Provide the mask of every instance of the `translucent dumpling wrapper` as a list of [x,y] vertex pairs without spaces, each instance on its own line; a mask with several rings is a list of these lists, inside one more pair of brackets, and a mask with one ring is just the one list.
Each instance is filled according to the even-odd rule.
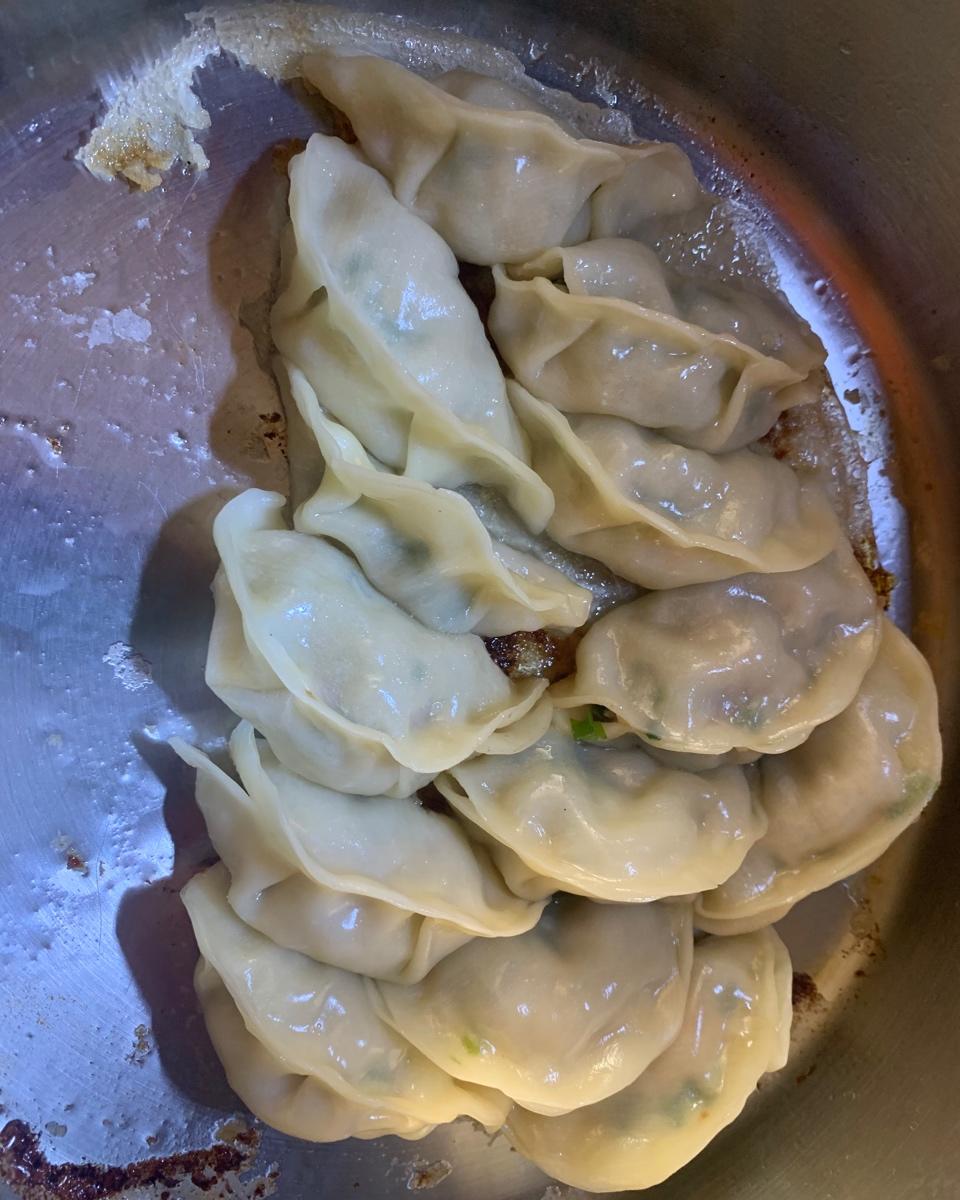
[[347,116],[366,157],[388,178],[398,200],[434,228],[462,261],[485,265],[524,260],[555,244],[588,236],[590,215],[589,200],[602,183],[622,177],[624,166],[614,147],[570,136],[551,118],[535,111],[484,107],[456,97],[398,65],[377,57],[323,52],[305,57],[301,68],[306,79]]
[[[766,433],[784,409],[819,398],[824,350],[810,333],[808,346],[798,334],[785,358],[756,349],[729,332],[715,332],[674,315],[626,301],[598,287],[598,295],[562,289],[542,275],[516,279],[502,268],[495,268],[496,296],[488,316],[491,335],[513,376],[535,396],[565,413],[582,412],[620,416],[687,446],[717,453],[742,447]],[[543,269],[553,264],[548,255]]]
[[716,756],[737,749],[769,753],[786,751],[804,741],[814,728],[842,712],[855,696],[879,645],[879,610],[873,588],[845,545],[822,561],[801,571],[772,575],[743,575],[731,580],[648,594],[607,614],[590,628],[576,650],[576,674],[555,684],[551,693],[558,708],[595,704],[609,708],[625,725],[662,748]]
[[[713,200],[701,190],[688,157],[678,146],[670,143],[639,141],[626,146],[588,141],[589,145],[601,145],[617,154],[624,169],[614,178],[601,184],[591,195],[588,214],[583,212],[566,234],[571,240],[584,224],[589,223],[589,238],[633,237],[645,232],[652,219],[686,213]],[[461,69],[456,69],[436,78],[434,85],[463,101],[489,108],[541,113],[550,116],[566,132],[575,137],[580,136],[573,125],[548,110],[527,92],[502,80]]]
[[243,923],[227,903],[228,876],[221,864],[193,878],[181,892],[203,957],[220,979],[239,1012],[246,1030],[272,1058],[280,1060],[289,1072],[315,1079],[351,1104],[394,1113],[420,1126],[417,1136],[426,1128],[466,1114],[492,1130],[501,1126],[510,1102],[498,1093],[459,1082],[437,1068],[375,1013],[363,978],[278,946]]
[[517,1149],[549,1174],[567,1184],[593,1192],[629,1191],[659,1184],[695,1157],[719,1132],[739,1115],[765,1073],[780,1069],[787,1060],[792,1013],[791,1002],[792,972],[787,950],[772,929],[729,939],[707,938],[695,946],[691,982],[682,1027],[674,1041],[634,1083],[602,1103],[551,1119],[515,1108],[508,1119],[507,1134]]
[[[492,662],[481,638],[471,634],[442,634],[426,628],[374,589],[353,559],[324,539],[285,529],[281,516],[285,500],[278,494],[251,489],[229,502],[214,521],[214,538],[223,561],[221,582],[216,591],[218,611],[207,664],[207,684],[240,716],[251,721],[267,738],[278,757],[293,771],[343,792],[411,794],[424,780],[480,749],[490,734],[527,714],[547,687],[545,680],[510,681]],[[392,785],[388,782],[390,761],[398,765]]]
[[623,163],[623,173],[616,179],[600,186],[591,198],[590,239],[643,236],[652,221],[710,207],[714,199],[700,188],[688,156],[677,145],[659,142],[639,142],[633,144],[611,146]]
[[567,133],[576,138],[579,134],[570,123],[549,110],[531,93],[502,78],[487,75],[464,68],[455,68],[443,73],[431,80],[432,85],[445,93],[469,104],[485,108],[538,113],[551,118]]
[[621,417],[585,414],[565,415],[511,382],[509,393],[530,440],[532,464],[554,493],[557,503],[547,531],[561,546],[604,563],[622,577],[648,588],[669,588],[722,579],[749,571],[777,572],[798,570],[822,559],[841,540],[841,529],[824,490],[811,478],[770,457],[747,448],[717,455],[684,447]]
[[490,735],[482,746],[482,754],[487,755],[509,756],[517,754],[534,744],[549,728],[554,715],[553,701],[548,689],[541,697],[533,708],[523,717],[509,726]]
[[579,245],[553,248],[527,263],[509,267],[508,274],[514,279],[532,279],[542,275],[575,295],[615,298],[675,317],[716,334],[731,336],[760,353],[779,360],[805,376],[818,371],[825,363],[825,348],[807,323],[785,302],[768,291],[760,291],[733,280],[709,278],[704,271],[691,276],[670,270],[650,247],[631,239],[602,237]]
[[355,150],[336,138],[314,135],[290,165],[290,226],[284,253],[284,287],[272,313],[271,328],[281,358],[304,373],[325,411],[350,430],[377,460],[396,470],[445,488],[478,482],[501,489],[530,528],[542,528],[552,508],[551,494],[526,464],[524,439],[506,398],[502,374],[474,306],[459,283],[457,261],[442,239],[394,198],[385,180]]
[[769,821],[765,835],[753,846],[739,870],[720,887],[703,895],[697,903],[698,924],[715,933],[735,933],[780,919],[797,901],[871,864],[915,818],[939,783],[942,759],[934,681],[925,660],[904,634],[884,618],[879,652],[853,703],[843,713],[816,729],[803,745],[785,754],[760,760],[760,797]]
[[382,1016],[438,1066],[460,1079],[502,1091],[529,1110],[553,1114],[596,1102],[630,1083],[671,1041],[680,1027],[690,970],[692,936],[689,904],[611,905],[565,895],[549,904],[535,929],[516,938],[476,939],[441,962],[417,985],[370,984],[382,1000]]
[[307,778],[355,794],[386,794],[403,797],[413,794],[430,781],[434,773],[415,772],[399,764],[384,746],[363,736],[360,731],[346,731],[325,721],[315,721],[309,705],[298,701],[247,637],[241,612],[222,565],[213,582],[215,612],[208,650],[205,679],[211,690],[239,716],[251,722],[267,739],[278,757],[291,769]]
[[583,624],[590,613],[591,593],[531,556],[494,542],[467,500],[453,492],[378,468],[348,429],[324,416],[311,386],[299,370],[290,368],[290,392],[326,463],[320,488],[295,511],[294,527],[302,532],[324,536],[349,550],[374,586],[426,626],[447,633],[473,632],[488,636],[547,627],[571,629]]
[[567,578],[590,591],[592,596],[591,617],[595,618],[618,604],[634,599],[640,594],[640,589],[594,559],[565,549],[546,533],[533,534],[521,524],[500,496],[486,488],[467,488],[460,491],[469,501],[494,541],[561,571]]
[[196,798],[215,848],[230,872],[229,903],[239,917],[274,941],[323,962],[365,975],[400,981],[418,981],[437,961],[475,936],[508,936],[524,932],[536,923],[543,905],[521,901],[505,887],[486,850],[470,842],[456,821],[420,806],[415,798],[357,797],[332,791],[289,772],[254,734],[251,726],[242,721],[230,739],[231,756],[242,781],[242,787],[197,750],[177,741],[173,748],[197,770]]
[[732,765],[698,773],[670,769],[655,761],[634,737],[624,737],[608,744],[573,735],[569,714],[561,712],[550,729],[534,746],[512,757],[480,755],[438,777],[436,785],[454,809],[491,838],[491,852],[510,887],[519,894],[544,895],[560,890],[612,901],[639,902],[700,892],[732,875],[765,828],[765,817],[754,801],[743,769]]
[[297,1072],[264,1048],[248,1030],[234,1002],[216,971],[201,957],[193,979],[210,1037],[233,1090],[256,1117],[283,1133],[315,1142],[330,1142],[352,1137],[371,1139],[391,1134],[415,1141],[435,1128],[412,1116],[350,1100],[315,1077]]

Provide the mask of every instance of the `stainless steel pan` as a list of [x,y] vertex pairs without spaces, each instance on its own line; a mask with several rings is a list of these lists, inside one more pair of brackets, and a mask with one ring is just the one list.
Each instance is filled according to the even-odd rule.
[[[102,88],[174,42],[183,30],[180,4],[108,0],[23,0],[0,7],[0,600],[0,1161],[8,1189],[74,1197],[272,1190],[285,1197],[402,1197],[410,1187],[433,1187],[437,1200],[556,1200],[573,1196],[465,1125],[412,1146],[397,1141],[316,1149],[264,1132],[248,1138],[204,1033],[189,984],[194,950],[176,890],[209,852],[185,772],[163,745],[172,732],[213,738],[227,722],[201,683],[213,564],[210,519],[225,497],[250,481],[271,487],[284,479],[263,323],[283,209],[283,140],[308,134],[317,118],[303,95],[221,61],[204,71],[199,87],[214,124],[202,139],[214,165],[202,177],[174,172],[162,189],[145,195],[95,182],[71,158],[100,109]],[[931,658],[941,690],[948,757],[953,753],[957,674],[960,280],[960,6],[928,0],[928,4],[664,0],[464,5],[427,0],[396,5],[408,20],[460,30],[516,50],[540,79],[619,104],[646,131],[682,138],[708,178],[764,216],[787,290],[829,343],[832,376],[864,441],[874,515],[886,564],[899,576],[894,610]],[[857,903],[840,895],[808,904],[793,930],[823,998],[802,980],[798,1047],[790,1067],[695,1164],[655,1193],[663,1197],[932,1200],[960,1195],[960,1039],[957,1035],[960,821],[950,772],[941,796],[911,835],[872,872]],[[132,1166],[112,1174],[81,1162]]]

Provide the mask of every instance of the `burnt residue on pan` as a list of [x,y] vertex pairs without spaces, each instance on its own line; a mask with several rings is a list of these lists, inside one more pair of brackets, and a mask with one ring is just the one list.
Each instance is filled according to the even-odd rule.
[[260,1200],[273,1192],[277,1173],[275,1168],[238,1187],[238,1177],[252,1168],[260,1140],[257,1130],[241,1127],[230,1141],[193,1151],[118,1165],[87,1163],[51,1163],[41,1149],[38,1135],[25,1122],[14,1119],[7,1122],[0,1131],[0,1179],[10,1185],[25,1200],[102,1200],[107,1197],[122,1197],[136,1190],[139,1197],[147,1194],[160,1200],[200,1193],[215,1198],[242,1195],[248,1200]]
[[812,976],[805,972],[794,972],[792,983],[792,1003],[795,1012],[806,1012],[824,1007],[825,1000]]

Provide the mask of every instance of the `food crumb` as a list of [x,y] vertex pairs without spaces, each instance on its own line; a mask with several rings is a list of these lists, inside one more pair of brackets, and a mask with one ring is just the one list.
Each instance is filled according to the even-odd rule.
[[447,1161],[442,1159],[432,1162],[422,1159],[416,1159],[407,1165],[405,1172],[405,1180],[407,1189],[412,1191],[432,1189],[438,1185],[452,1173],[452,1165]]
[[488,654],[500,669],[512,679],[540,677],[554,681],[572,673],[575,666],[575,649],[584,632],[578,630],[567,636],[555,636],[544,630],[535,630],[483,638]]
[[102,662],[112,667],[115,678],[129,691],[138,691],[152,683],[152,667],[148,660],[127,644],[119,641],[111,644],[102,658]]
[[139,1024],[134,1031],[134,1038],[133,1049],[127,1057],[127,1061],[137,1066],[143,1066],[153,1049],[152,1030],[144,1024]]
[[77,872],[85,876],[89,874],[89,868],[86,862],[76,850],[70,848],[65,855],[65,862],[67,869]]

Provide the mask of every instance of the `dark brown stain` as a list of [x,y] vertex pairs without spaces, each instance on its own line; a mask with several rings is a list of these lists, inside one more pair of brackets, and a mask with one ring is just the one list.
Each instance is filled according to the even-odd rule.
[[131,1189],[155,1186],[171,1190],[159,1193],[162,1200],[187,1179],[201,1191],[208,1192],[220,1183],[225,1174],[242,1172],[248,1166],[260,1140],[255,1130],[237,1136],[232,1144],[220,1144],[204,1149],[117,1166],[88,1163],[51,1164],[40,1148],[38,1136],[25,1122],[13,1119],[7,1122],[0,1132],[0,1179],[9,1184],[25,1200],[92,1200],[119,1195]]
[[279,175],[287,176],[290,160],[305,149],[306,145],[305,139],[299,138],[291,138],[277,142],[271,149],[271,160],[273,168]]
[[792,986],[792,1003],[795,1010],[803,1011],[819,1007],[825,1003],[824,998],[811,975],[803,972],[794,972]]
[[[897,581],[895,576],[881,565],[872,524],[861,535],[852,539],[850,545],[859,564],[868,578],[883,610],[887,609]],[[770,449],[772,456],[781,461],[790,460],[792,466],[798,450],[802,450],[802,433],[798,433],[791,424],[789,409],[760,441]]]
[[850,925],[850,931],[854,941],[852,945],[845,954],[855,953],[874,963],[881,963],[886,957],[886,949],[881,937],[881,931],[873,913],[869,895],[859,899],[857,911],[853,914]]
[[854,553],[870,582],[884,612],[889,607],[890,599],[896,584],[896,577],[876,561],[876,550],[874,546],[860,546],[853,544]]
[[358,139],[351,122],[345,113],[328,102],[325,102],[332,133],[348,144],[356,144]]
[[278,411],[257,414],[258,421],[257,434],[267,448],[267,454],[272,449],[279,450],[286,458],[288,453],[287,440],[287,427],[284,415]]
[[817,1064],[813,1063],[807,1070],[796,1076],[795,1084],[800,1085],[810,1078],[817,1068]]

